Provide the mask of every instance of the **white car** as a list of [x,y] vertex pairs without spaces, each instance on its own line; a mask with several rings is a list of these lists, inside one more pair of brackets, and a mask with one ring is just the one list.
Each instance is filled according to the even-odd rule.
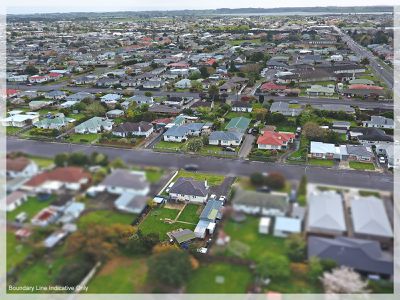
[[210,197],[210,199],[216,199],[217,196],[214,194],[213,193]]
[[380,156],[379,159],[379,163],[381,164],[385,164],[386,162],[386,158],[384,156]]
[[221,201],[225,202],[226,200],[226,196],[220,196],[219,199],[219,201]]

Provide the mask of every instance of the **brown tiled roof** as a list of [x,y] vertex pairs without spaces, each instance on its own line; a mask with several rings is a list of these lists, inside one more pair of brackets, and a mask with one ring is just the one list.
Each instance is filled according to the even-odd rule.
[[85,178],[90,178],[90,174],[82,168],[78,167],[61,167],[50,171],[39,174],[35,176],[24,184],[27,186],[34,186],[32,187],[38,186],[42,184],[46,181],[51,180],[70,183],[76,183],[80,181]]
[[7,170],[12,171],[17,171],[15,172],[23,171],[31,162],[30,160],[25,157],[19,157],[15,158],[7,158],[6,162],[6,166]]

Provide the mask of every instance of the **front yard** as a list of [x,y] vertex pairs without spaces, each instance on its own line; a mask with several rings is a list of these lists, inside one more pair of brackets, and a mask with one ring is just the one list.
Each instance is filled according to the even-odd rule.
[[334,162],[333,160],[317,159],[309,159],[308,162],[308,164],[315,166],[332,167],[336,164]]
[[154,147],[154,149],[158,150],[171,151],[186,151],[186,148],[187,142],[183,142],[179,143],[180,142],[175,142],[159,141]]
[[223,181],[225,176],[207,173],[191,172],[190,172],[183,170],[179,170],[179,171],[175,178],[183,177],[187,178],[191,178],[196,180],[201,181],[207,180],[208,185],[213,186],[220,185]]
[[100,134],[95,133],[85,134],[71,133],[73,134],[69,134],[66,140],[67,141],[71,143],[88,143],[86,144],[92,143],[99,139],[100,138]]
[[375,170],[375,167],[373,163],[366,162],[362,162],[350,161],[349,164],[350,168],[357,170]]

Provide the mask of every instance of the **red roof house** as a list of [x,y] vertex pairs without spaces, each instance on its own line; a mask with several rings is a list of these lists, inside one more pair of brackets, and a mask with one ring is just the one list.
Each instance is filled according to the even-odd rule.
[[289,143],[292,143],[295,137],[295,133],[282,132],[268,131],[264,131],[262,135],[260,135],[257,141],[258,148],[261,149],[272,149],[279,150],[286,149]]
[[287,87],[283,85],[278,85],[272,82],[267,82],[263,84],[262,84],[260,88],[262,92],[272,92],[281,91],[287,89]]

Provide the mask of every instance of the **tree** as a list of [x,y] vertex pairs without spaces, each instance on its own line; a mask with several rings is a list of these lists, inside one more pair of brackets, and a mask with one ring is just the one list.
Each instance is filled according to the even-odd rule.
[[311,257],[309,261],[309,266],[308,277],[310,281],[314,284],[317,283],[320,277],[323,273],[324,271],[321,261],[318,257]]
[[25,73],[30,76],[35,75],[39,73],[39,70],[35,67],[31,65],[28,65],[25,69],[24,73],[25,71]]
[[190,139],[187,144],[187,149],[192,152],[198,152],[202,149],[203,145],[203,141],[200,139]]
[[305,175],[304,174],[301,178],[298,188],[297,192],[297,196],[299,204],[305,205],[307,192],[307,176]]
[[369,65],[370,62],[368,58],[367,57],[363,57],[365,58],[361,59],[360,63],[365,66],[365,65]]
[[57,167],[62,167],[67,165],[68,163],[68,154],[66,153],[60,153],[56,155],[54,159],[54,162]]
[[62,268],[58,275],[55,279],[55,283],[58,285],[63,286],[74,286],[78,285],[89,272],[93,266],[92,262],[85,260],[87,261],[81,261],[78,263],[67,264],[66,266]]
[[300,262],[304,260],[305,258],[306,244],[305,240],[302,235],[298,234],[291,234],[285,241],[285,246],[286,252],[290,260],[294,261],[295,262]]
[[328,272],[323,273],[321,280],[324,287],[325,293],[344,293],[348,294],[363,293],[367,293],[368,282],[362,280],[360,274],[347,267],[343,266],[342,267],[334,269],[330,273]]
[[123,169],[127,168],[125,163],[121,158],[117,158],[115,159],[111,162],[110,163],[110,167],[116,169]]
[[291,273],[290,268],[290,263],[287,257],[282,255],[268,255],[264,261],[257,266],[257,272],[261,277],[279,281],[285,280],[289,278]]
[[254,115],[255,119],[259,121],[263,122],[267,119],[266,118],[268,111],[266,108],[255,108],[253,111],[252,115]]
[[208,93],[211,99],[216,100],[218,98],[219,94],[219,88],[215,85],[210,85],[209,90],[208,88]]
[[201,66],[199,70],[202,78],[208,78],[210,75],[208,71],[208,68],[205,66]]
[[192,81],[200,79],[202,76],[202,74],[198,71],[194,72],[192,72],[188,78],[191,80],[194,80]]
[[155,281],[159,283],[175,287],[179,287],[183,285],[188,279],[191,274],[192,268],[191,262],[188,253],[181,250],[171,250],[169,251],[165,251],[154,255],[149,259],[148,263],[149,271],[148,275],[150,279]]
[[264,184],[264,176],[260,173],[253,173],[252,175],[251,173],[250,179],[251,183],[255,186],[260,186]]
[[303,129],[303,133],[308,139],[313,140],[322,140],[324,136],[324,129],[320,128],[321,127],[317,124],[312,122],[308,122],[304,124]]
[[147,97],[151,97],[153,95],[152,92],[148,91],[147,91],[143,94]]
[[270,187],[272,189],[282,189],[285,187],[286,181],[285,177],[280,173],[273,172],[273,173],[268,174],[268,175],[265,179],[265,181],[266,185]]
[[93,102],[86,107],[85,111],[87,115],[92,117],[93,116],[102,116],[105,114],[106,110],[101,104],[97,102]]
[[80,152],[73,152],[75,153],[71,153],[68,158],[68,165],[79,166],[84,166],[89,165],[90,161],[89,159],[84,153]]

